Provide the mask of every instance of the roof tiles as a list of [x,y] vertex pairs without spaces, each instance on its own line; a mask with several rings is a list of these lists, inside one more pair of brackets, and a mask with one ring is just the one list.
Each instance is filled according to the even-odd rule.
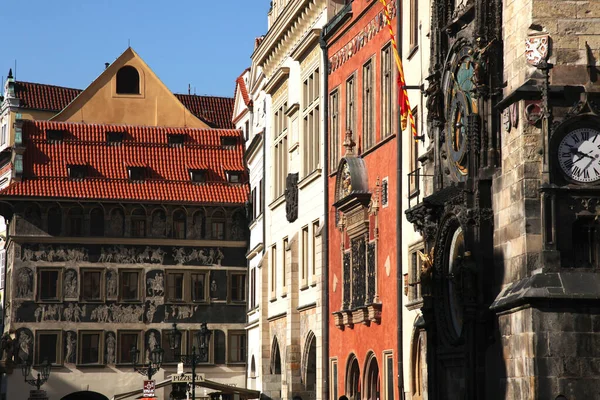
[[[235,130],[176,128],[68,123],[51,121],[24,121],[23,129],[26,147],[23,163],[23,179],[0,192],[3,196],[14,196],[93,199],[103,199],[198,203],[242,203],[247,201],[247,184],[231,184],[227,182],[226,170],[244,171],[243,154],[240,132]],[[88,165],[88,176],[84,179],[69,179],[67,165]],[[147,167],[146,180],[141,182],[129,181],[127,167]],[[190,180],[189,169],[198,169],[198,165],[209,171],[207,183],[195,183]],[[49,129],[62,130],[67,132],[62,141],[47,141],[45,132]],[[111,144],[106,141],[107,131],[120,131],[125,133],[122,143]],[[169,145],[167,135],[171,133],[185,134],[185,140],[183,145]],[[237,145],[226,148],[219,143],[222,136],[238,137]]]
[[233,117],[234,99],[226,97],[204,96],[180,94],[174,94],[187,109],[199,118],[207,122],[211,125],[216,128],[234,129],[235,127],[232,121]]

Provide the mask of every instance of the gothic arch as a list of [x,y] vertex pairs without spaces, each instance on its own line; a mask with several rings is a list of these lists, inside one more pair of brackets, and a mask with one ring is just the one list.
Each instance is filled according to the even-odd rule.
[[364,368],[363,381],[364,394],[364,398],[368,400],[374,400],[379,399],[380,389],[380,372],[378,362],[376,356],[374,352],[370,351],[367,356]]
[[273,339],[271,350],[270,370],[270,374],[275,375],[279,375],[282,373],[281,362],[281,356],[280,349],[276,335]]
[[423,395],[426,390],[425,377],[426,379],[426,361],[425,354],[426,348],[424,340],[425,338],[424,331],[419,328],[414,328],[411,340],[410,367],[410,392],[414,400],[419,400],[423,398]]
[[345,381],[346,395],[349,400],[360,400],[361,393],[360,370],[358,360],[355,355],[351,353],[348,360],[346,367]]
[[301,367],[301,378],[306,390],[316,393],[316,387],[317,369],[316,360],[317,356],[316,351],[316,337],[312,331],[309,331],[306,338],[304,348]]

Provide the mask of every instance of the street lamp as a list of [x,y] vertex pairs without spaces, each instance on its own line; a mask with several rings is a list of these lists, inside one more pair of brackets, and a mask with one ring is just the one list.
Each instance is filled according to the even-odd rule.
[[[195,399],[195,372],[197,364],[203,361],[208,361],[208,351],[210,339],[212,331],[208,329],[207,324],[204,322],[200,324],[200,330],[195,334],[197,342],[199,346],[199,352],[197,355],[195,346],[192,347],[192,354],[190,355],[175,353],[175,357],[177,358],[186,365],[191,365],[192,373],[192,399]],[[182,333],[177,328],[176,323],[173,323],[173,328],[169,335],[169,343],[171,350],[180,351]]]
[[163,361],[163,357],[164,351],[160,346],[156,346],[150,353],[149,361],[147,365],[142,364],[141,366],[137,366],[137,362],[140,352],[134,345],[131,350],[131,354],[132,362],[134,370],[144,376],[147,376],[148,380],[151,380],[153,375],[160,370]]
[[32,368],[31,362],[27,361],[21,365],[22,373],[24,377],[26,383],[36,387],[39,392],[40,388],[49,378],[51,370],[51,364],[48,360],[44,360],[44,362],[41,366],[41,374],[38,368],[37,378],[29,378]]

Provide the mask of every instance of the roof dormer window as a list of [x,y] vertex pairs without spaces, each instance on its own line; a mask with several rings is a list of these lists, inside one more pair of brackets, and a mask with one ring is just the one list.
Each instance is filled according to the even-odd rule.
[[144,167],[128,167],[128,173],[130,182],[131,181],[144,181],[146,178],[146,168]]
[[120,144],[123,140],[124,136],[124,132],[108,131],[106,133],[106,140],[108,144]]
[[46,130],[46,139],[51,142],[54,143],[62,142],[66,136],[66,132],[63,130],[57,130],[50,129]]
[[193,169],[189,170],[190,174],[190,178],[192,182],[201,183],[208,181],[207,180],[207,170],[201,169]]
[[84,179],[88,174],[88,170],[87,165],[82,165],[72,164],[67,166],[68,170],[68,174],[70,178],[77,179]]
[[227,136],[223,136],[222,138],[221,136],[221,146],[225,148],[232,148],[236,146],[237,142],[237,141],[236,137]]
[[140,94],[140,77],[138,71],[132,66],[124,66],[117,72],[116,79],[116,94]]
[[185,140],[185,135],[181,134],[168,134],[167,136],[168,144],[171,146],[180,146],[184,144]]
[[236,171],[227,171],[227,179],[229,183],[240,183],[241,181],[241,173]]

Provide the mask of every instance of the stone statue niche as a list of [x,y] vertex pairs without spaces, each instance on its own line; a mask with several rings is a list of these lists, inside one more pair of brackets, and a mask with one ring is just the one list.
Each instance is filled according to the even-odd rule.
[[78,299],[78,274],[76,270],[72,269],[67,269],[64,274],[63,289],[64,297],[67,299]]
[[66,331],[64,337],[64,362],[67,364],[76,364],[77,344],[77,333],[73,331]]
[[115,333],[111,332],[107,332],[105,340],[105,361],[107,365],[114,365],[116,362],[116,337]]
[[29,298],[33,297],[33,272],[30,268],[26,267],[22,267],[17,270],[16,275],[16,289],[15,298]]
[[17,346],[16,350],[15,359],[16,363],[20,364],[32,361],[33,359],[33,334],[28,328],[22,328],[16,331],[16,336]]

